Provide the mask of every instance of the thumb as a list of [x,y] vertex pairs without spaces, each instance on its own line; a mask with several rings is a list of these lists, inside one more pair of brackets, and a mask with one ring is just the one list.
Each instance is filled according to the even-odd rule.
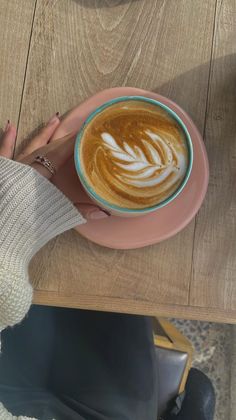
[[0,156],[6,157],[7,158],[12,159],[13,155],[16,137],[16,129],[13,125],[8,122],[5,129],[3,136],[3,137],[0,141]]
[[74,203],[74,204],[86,220],[98,220],[102,219],[107,218],[111,215],[110,214],[104,210],[101,209],[97,206],[92,204]]

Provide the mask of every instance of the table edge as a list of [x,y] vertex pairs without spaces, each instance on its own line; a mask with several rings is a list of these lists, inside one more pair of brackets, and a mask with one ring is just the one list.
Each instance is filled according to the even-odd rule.
[[184,305],[165,305],[153,302],[135,299],[127,299],[115,297],[111,297],[87,295],[71,295],[59,294],[58,292],[37,290],[34,292],[33,303],[35,304],[49,306],[53,306],[101,311],[114,312],[132,314],[152,316],[160,317],[177,318],[207,321],[221,323],[225,323],[236,324],[236,310],[226,310],[218,308],[214,308]]

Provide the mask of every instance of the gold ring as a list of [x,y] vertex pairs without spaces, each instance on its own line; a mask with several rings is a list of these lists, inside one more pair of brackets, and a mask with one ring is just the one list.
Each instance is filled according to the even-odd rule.
[[45,167],[52,175],[54,175],[56,174],[56,170],[52,163],[51,162],[46,156],[38,155],[34,160],[34,162],[38,163]]

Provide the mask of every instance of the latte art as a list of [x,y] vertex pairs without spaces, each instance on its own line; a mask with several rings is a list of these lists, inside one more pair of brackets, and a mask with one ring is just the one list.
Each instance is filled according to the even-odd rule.
[[[147,130],[146,133],[154,143],[151,143],[145,140],[141,140],[146,151],[146,156],[139,146],[135,146],[133,150],[128,144],[124,142],[123,149],[119,147],[116,141],[109,133],[102,133],[102,138],[106,146],[110,151],[116,165],[123,169],[123,173],[117,174],[117,177],[126,184],[135,186],[140,188],[154,186],[160,184],[172,174],[176,174],[171,178],[171,183],[176,182],[178,178],[185,174],[186,169],[184,160],[181,154],[180,154],[172,148],[169,142],[167,143],[158,135]],[[147,157],[148,154],[149,160]]]
[[80,156],[86,181],[100,197],[112,204],[122,207],[133,209],[143,208],[156,205],[173,194],[182,182],[188,166],[188,150],[184,132],[174,119],[160,107],[153,104],[134,100],[130,100],[125,103],[117,103],[97,115],[85,129],[81,144]]

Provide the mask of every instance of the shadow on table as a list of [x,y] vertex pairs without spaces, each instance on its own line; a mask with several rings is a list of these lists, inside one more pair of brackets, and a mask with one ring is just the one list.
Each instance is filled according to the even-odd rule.
[[[236,155],[235,148],[236,124],[236,95],[234,87],[236,84],[236,53],[215,59],[210,66],[209,62],[192,69],[182,74],[155,88],[151,89],[152,91],[167,97],[175,101],[190,115],[202,134],[204,134],[209,157],[210,165],[217,165],[215,158],[219,158],[219,164],[221,161],[223,165],[228,162],[231,155],[232,161],[235,164]],[[209,93],[206,96],[207,102],[202,104],[203,109],[202,113],[207,115],[204,122],[202,116],[196,115],[195,111],[198,103],[202,101],[201,93],[204,88],[208,90],[208,79],[210,75]],[[186,89],[194,99],[188,100],[186,94]],[[203,86],[199,86],[200,79]],[[198,77],[200,72],[203,77]]]
[[76,3],[78,3],[82,5],[83,7],[88,8],[95,9],[110,8],[114,8],[119,6],[123,4],[135,2],[140,1],[138,0],[72,0]]
[[[206,226],[209,234],[203,240],[211,242],[212,252],[211,256],[208,260],[207,265],[209,272],[217,266],[218,272],[225,276],[225,258],[232,259],[235,246],[236,228],[235,219],[236,197],[236,185],[235,181],[236,173],[236,95],[235,91],[236,79],[236,53],[217,58],[210,63],[206,63],[190,70],[153,89],[157,93],[164,95],[177,102],[189,114],[204,136],[210,168],[209,188],[203,206],[204,222],[208,225],[203,226],[202,235]],[[208,103],[202,101],[202,92],[208,88],[208,80],[210,80],[209,91],[206,96]],[[227,256],[221,252],[222,248],[222,242],[228,250]],[[196,108],[202,103],[202,112],[195,113]],[[224,223],[225,228],[218,231],[216,227]],[[188,100],[187,90],[192,99]],[[212,232],[212,240],[209,239]],[[199,87],[199,83],[204,84]],[[201,116],[205,114],[205,119]]]

